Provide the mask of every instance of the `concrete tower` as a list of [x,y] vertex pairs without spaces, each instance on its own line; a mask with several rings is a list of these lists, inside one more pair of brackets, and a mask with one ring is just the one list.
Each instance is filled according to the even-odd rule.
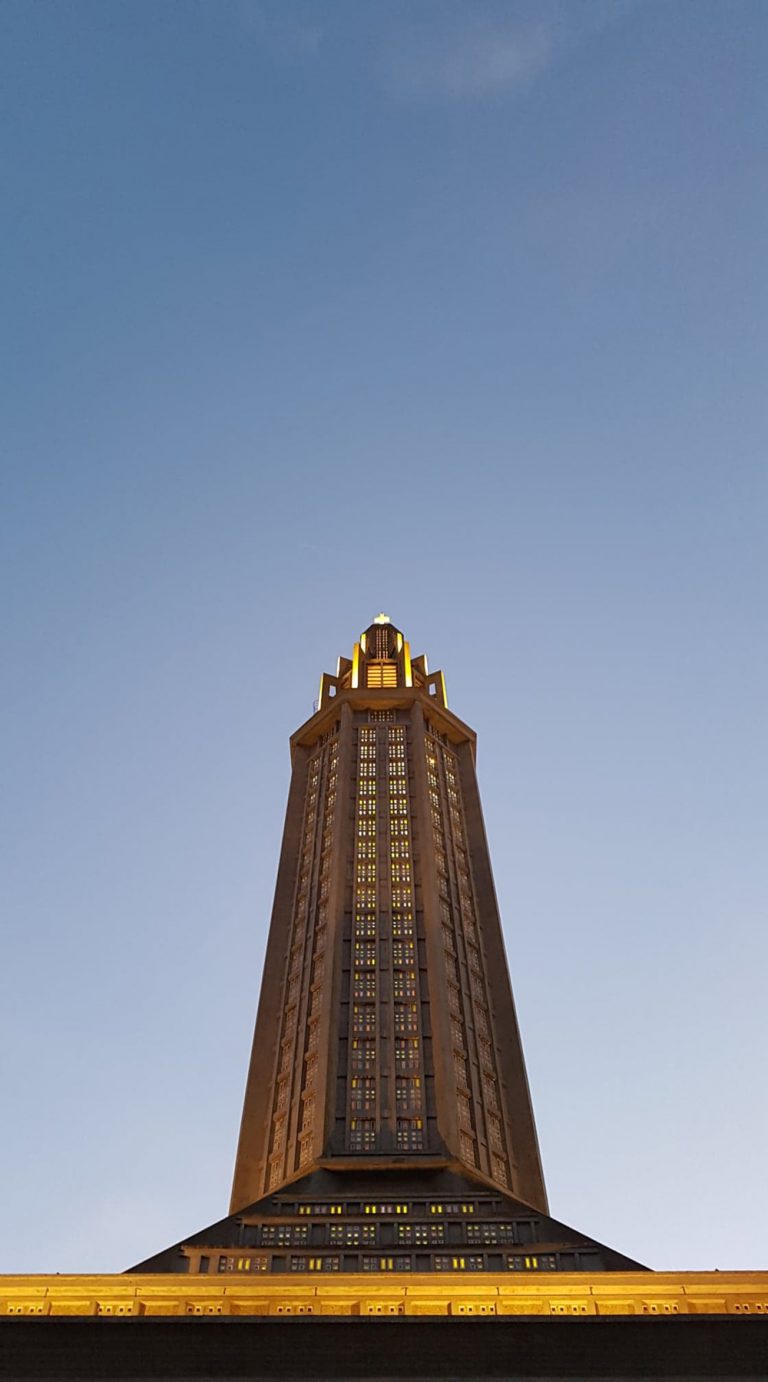
[[142,1264],[141,1271],[595,1270],[638,1266],[548,1217],[546,1196],[475,771],[475,732],[448,709],[444,677],[411,653],[404,635],[382,613],[361,636],[350,659],[340,657],[336,675],[322,675],[316,712],[291,738],[292,774],[276,888],[228,1218]]

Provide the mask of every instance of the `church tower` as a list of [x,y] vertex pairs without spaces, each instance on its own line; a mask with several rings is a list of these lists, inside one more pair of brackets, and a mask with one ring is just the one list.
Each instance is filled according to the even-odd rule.
[[231,1201],[233,1212],[318,1164],[348,1169],[451,1163],[545,1211],[546,1197],[476,781],[474,732],[448,709],[443,673],[429,673],[425,656],[411,658],[408,642],[384,614],[378,616],[333,676],[322,676],[317,713],[293,736],[290,796]]
[[263,979],[247,1083],[229,1217],[135,1267],[135,1271],[231,1272],[492,1271],[637,1269],[639,1265],[550,1218],[477,785],[474,731],[449,709],[443,673],[429,673],[426,656],[413,657],[403,633],[381,613],[320,685],[316,712],[291,738],[292,774]]

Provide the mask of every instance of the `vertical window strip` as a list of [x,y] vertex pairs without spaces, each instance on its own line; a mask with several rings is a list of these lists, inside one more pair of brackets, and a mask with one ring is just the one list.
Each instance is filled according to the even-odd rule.
[[[457,929],[461,929],[469,973],[471,998],[464,1001],[470,1004],[476,1050],[481,1066],[482,1111],[493,1176],[504,1185],[510,1184],[509,1162],[498,1104],[496,1058],[490,1032],[487,978],[479,943],[476,908],[470,869],[458,764],[455,754],[444,744],[434,741],[432,752],[440,767],[448,808],[445,821],[445,836],[449,837],[458,898],[455,920]],[[475,1143],[465,1137],[461,1151],[469,1156],[475,1157]],[[444,848],[449,844],[444,836]]]
[[[310,1014],[316,1032],[322,1003],[325,974],[325,951],[327,920],[327,901],[330,885],[338,764],[338,741],[334,740],[324,749],[327,762],[321,842],[322,848],[319,876],[319,904],[314,921],[311,977],[312,1000]],[[310,1051],[309,1033],[307,1033],[302,1070],[302,1114],[298,1160],[299,1167],[304,1166],[311,1160],[315,1129],[315,1098],[312,1089],[317,1058],[315,1044]]]
[[[391,726],[388,731],[388,783],[390,834],[390,852],[389,867],[392,926],[392,981],[395,1003],[392,1017],[396,1068],[396,1145],[399,1151],[421,1151],[424,1147],[423,1071],[417,957],[414,922],[415,917],[409,811],[406,731],[404,726]],[[406,1044],[401,1035],[405,1029],[412,1033]],[[404,999],[416,1000],[405,1004]]]
[[352,1151],[375,1150],[377,1131],[377,1009],[378,987],[377,956],[377,730],[375,725],[359,726],[357,733],[357,788],[355,812],[353,899],[353,933],[351,943],[350,1007],[350,1032],[347,1080],[347,1148]]
[[[309,970],[315,971],[314,950],[318,917],[310,910],[313,864],[320,850],[319,885],[315,913],[322,911],[321,892],[330,854],[332,821],[335,802],[338,743],[334,737],[326,741],[309,760],[302,829],[301,864],[294,901],[283,1019],[280,1043],[280,1057],[274,1091],[267,1178],[267,1188],[272,1189],[284,1179],[287,1144],[287,1113],[291,1098],[291,1088],[304,1088],[303,1071],[296,1072],[297,1054],[301,1049],[299,1038],[299,1014],[302,1001],[306,1002],[307,992],[312,975],[304,972],[305,958],[309,952],[314,958]],[[322,978],[322,963],[315,976],[318,988]]]

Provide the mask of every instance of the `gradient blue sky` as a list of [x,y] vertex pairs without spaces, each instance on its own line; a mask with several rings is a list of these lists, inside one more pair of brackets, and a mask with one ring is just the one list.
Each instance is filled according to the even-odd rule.
[[766,1047],[768,753],[766,687],[768,22],[766,0],[329,1],[0,0],[2,215],[3,862],[0,1060],[2,1071],[0,1270],[117,1270],[219,1217],[226,1208],[286,796],[289,733],[310,714],[318,680],[382,607],[447,676],[451,705],[479,731],[479,771],[550,1196],[555,1215],[657,1268],[762,1268],[768,1221]]

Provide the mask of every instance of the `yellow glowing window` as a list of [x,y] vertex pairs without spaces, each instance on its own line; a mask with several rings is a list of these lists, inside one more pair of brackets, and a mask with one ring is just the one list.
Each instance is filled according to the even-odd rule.
[[397,666],[395,662],[387,661],[371,662],[367,668],[367,687],[372,688],[393,688],[397,686]]

